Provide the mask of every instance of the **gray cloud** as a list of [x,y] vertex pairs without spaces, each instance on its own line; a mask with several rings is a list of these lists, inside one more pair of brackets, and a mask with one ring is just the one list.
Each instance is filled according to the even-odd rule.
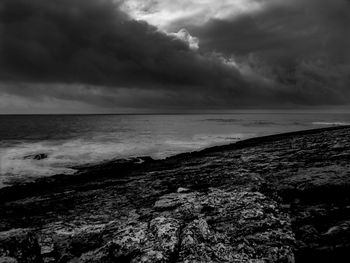
[[[0,77],[3,81],[19,83],[33,83],[29,85],[8,85],[6,91],[27,96],[55,96],[75,99],[77,97],[99,105],[120,103],[117,90],[126,88],[142,90],[149,89],[151,94],[156,91],[174,95],[188,93],[188,97],[196,97],[203,92],[199,99],[203,103],[222,99],[222,94],[246,85],[237,69],[227,66],[218,56],[208,56],[193,52],[187,43],[157,30],[155,27],[131,19],[119,9],[118,5],[106,0],[35,0],[31,1],[21,0],[3,0],[1,4],[1,48]],[[86,84],[87,86],[100,86],[99,92],[93,92],[85,87],[86,95],[72,85],[60,85],[61,89],[45,90],[34,83]],[[129,103],[139,103],[130,99]],[[216,93],[218,87],[222,92]],[[164,101],[157,104],[163,105]]]
[[[120,9],[120,4],[106,0],[3,0],[0,4],[0,79],[2,83],[0,92],[37,100],[51,97],[67,101],[80,101],[100,107],[169,108],[227,108],[253,106],[268,107],[289,104],[340,104],[349,102],[349,37],[344,33],[350,21],[347,3],[337,0],[326,5],[324,0],[319,8],[314,0],[306,1],[307,5],[298,0],[295,5],[270,5],[253,15],[242,14],[235,18],[213,19],[200,26],[188,24],[179,20],[172,25],[175,30],[187,28],[193,37],[187,35],[181,39],[175,34],[164,33],[145,22],[133,20]],[[185,40],[199,38],[199,49],[191,47]]]
[[[350,4],[344,0],[325,1],[327,0],[308,0],[304,1],[298,0],[286,0],[286,1],[268,5],[260,11],[252,14],[243,14],[230,19],[220,20],[216,19],[212,19],[203,26],[193,26],[189,28],[192,33],[201,39],[201,47],[206,50],[218,50],[225,53],[244,54],[254,52],[266,57],[279,61],[285,57],[289,59],[299,56],[305,58],[310,58],[324,56],[334,59],[341,62],[350,60],[350,53],[349,49],[350,39],[348,32],[348,26],[350,22]],[[184,21],[178,23],[183,26]]]
[[[304,1],[297,0],[293,1],[276,2],[267,6],[262,11],[252,14],[243,14],[235,18],[222,20],[212,19],[202,26],[189,26],[190,31],[197,36],[200,40],[202,50],[216,50],[227,55],[234,55],[254,67],[269,73],[267,75],[281,85],[287,85],[295,96],[291,96],[290,100],[299,103],[344,103],[349,102],[349,94],[348,89],[350,82],[350,37],[348,33],[350,22],[350,2],[343,0],[328,1],[324,0],[310,0]],[[177,21],[181,26],[186,21]],[[256,60],[250,61],[252,54]]]

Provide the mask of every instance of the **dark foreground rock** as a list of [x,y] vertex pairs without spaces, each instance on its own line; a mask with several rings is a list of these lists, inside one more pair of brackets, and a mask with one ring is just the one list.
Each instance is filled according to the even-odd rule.
[[45,153],[41,153],[37,154],[34,154],[25,156],[24,159],[29,159],[38,160],[42,160],[48,158],[48,155]]
[[198,153],[184,154],[161,161],[148,160],[137,169],[122,169],[114,164],[85,167],[82,173],[63,183],[51,183],[49,190],[35,188],[36,192],[30,191],[19,199],[11,195],[0,202],[0,262],[302,262],[346,262],[350,254],[350,128],[321,130],[250,140],[229,146],[211,148]]
[[13,262],[24,263],[24,262],[33,263],[39,263],[43,261],[41,256],[40,249],[37,238],[33,230],[27,229],[13,229],[5,232],[0,232],[0,262],[7,263]]
[[288,214],[281,212],[276,202],[259,193],[235,190],[228,192],[213,188],[203,193],[199,192],[173,193],[161,196],[149,210],[150,218],[142,218],[138,212],[133,210],[123,217],[103,224],[84,224],[56,222],[43,225],[35,237],[26,230],[20,229],[0,233],[0,249],[2,256],[11,256],[21,262],[41,262],[41,258],[46,262],[185,262],[294,262],[293,248],[295,240]]

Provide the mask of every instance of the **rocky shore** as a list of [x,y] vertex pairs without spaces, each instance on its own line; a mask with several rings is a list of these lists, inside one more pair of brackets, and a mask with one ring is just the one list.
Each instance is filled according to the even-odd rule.
[[76,175],[51,177],[39,180],[34,183],[9,187],[0,190],[0,262],[61,262],[106,262],[289,262],[346,262],[350,255],[350,127],[337,127],[256,138],[225,146],[211,148],[198,152],[183,154],[159,161],[144,157],[131,162],[113,161],[95,166],[81,167]]

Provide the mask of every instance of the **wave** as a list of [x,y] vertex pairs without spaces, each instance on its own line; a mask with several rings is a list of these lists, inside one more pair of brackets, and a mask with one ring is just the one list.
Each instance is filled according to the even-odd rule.
[[258,121],[253,121],[241,124],[244,126],[263,126],[278,125],[283,125],[282,123],[278,123],[270,121],[256,120]]
[[[141,141],[138,139],[129,138],[129,140],[123,142],[106,140],[102,137],[94,140],[76,139],[65,141],[59,141],[23,142],[6,147],[0,147],[0,188],[9,185],[20,182],[29,182],[41,177],[46,177],[58,174],[73,174],[77,171],[73,167],[95,164],[111,160],[130,158],[141,156],[149,156],[155,159],[162,159],[177,154],[190,151],[199,150],[210,146],[224,144],[230,142],[234,142],[242,138],[246,138],[248,134],[225,134],[215,135],[199,134],[186,139],[172,138],[158,138],[158,140]],[[44,156],[44,158],[35,158],[35,156]]]
[[[80,165],[97,163],[112,159],[116,157],[133,157],[133,153],[147,153],[148,148],[137,145],[131,143],[127,144],[119,143],[97,142],[81,140],[77,139],[63,142],[56,141],[31,143],[24,142],[14,146],[1,149],[0,154],[0,188],[7,184],[11,184],[22,181],[31,181],[41,177],[51,176],[57,174],[72,174],[77,171],[71,167]],[[44,154],[46,158],[39,160],[32,158],[28,158],[28,156],[34,156],[39,154]]]
[[[48,130],[39,131],[42,137],[34,141],[22,136],[8,137],[9,132],[4,128],[0,142],[0,188],[7,184],[35,180],[40,177],[45,177],[60,174],[72,174],[76,172],[75,167],[90,164],[96,164],[111,160],[132,158],[140,156],[149,156],[155,159],[161,159],[181,153],[200,150],[211,146],[227,144],[252,137],[304,128],[312,128],[314,124],[327,126],[336,125],[350,125],[348,122],[338,121],[338,116],[331,116],[328,120],[318,115],[306,116],[302,115],[294,116],[255,116],[245,115],[244,118],[240,116],[206,116],[172,117],[166,116],[144,117],[135,119],[117,119],[109,124],[110,118],[105,122],[93,124],[94,129],[87,125],[84,118],[82,122],[82,127],[68,129],[68,131],[62,128],[56,137],[47,137]],[[45,158],[26,158],[27,156],[45,156]],[[68,122],[61,127],[69,127],[73,125]],[[143,123],[146,121],[152,121],[148,126]],[[30,135],[31,130],[25,131]]]
[[350,125],[350,122],[343,122],[339,121],[337,122],[312,122],[313,125],[328,125],[337,126],[341,126]]
[[244,120],[240,119],[233,119],[229,118],[231,119],[224,118],[220,119],[222,118],[210,118],[208,119],[203,119],[202,121],[214,122],[223,123],[234,123],[241,122]]
[[226,124],[237,123],[240,125],[245,126],[261,126],[278,125],[283,125],[283,124],[270,121],[260,120],[254,120],[250,121],[242,119],[235,119],[217,118],[214,118],[210,119],[205,119],[201,121],[203,121],[214,122]]

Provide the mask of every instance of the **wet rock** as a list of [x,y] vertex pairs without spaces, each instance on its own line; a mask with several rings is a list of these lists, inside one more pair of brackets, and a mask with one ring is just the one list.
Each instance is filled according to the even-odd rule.
[[116,232],[113,239],[107,242],[107,244],[95,250],[83,254],[81,257],[73,259],[70,262],[136,262],[171,262],[172,258],[174,258],[178,250],[180,226],[179,221],[171,218],[158,217],[153,219],[150,223],[143,222],[139,222],[135,224],[130,224]]
[[[286,214],[280,212],[276,203],[259,193],[254,193],[242,191],[233,191],[229,192],[216,189],[210,189],[209,193],[202,193],[194,192],[186,194],[171,194],[161,197],[160,200],[172,200],[177,206],[167,206],[173,208],[159,213],[168,215],[183,221],[183,226],[180,237],[180,242],[179,261],[184,262],[251,262],[265,259],[269,262],[293,262],[294,258],[293,251],[293,246],[295,242],[294,236],[291,230],[290,220]],[[183,211],[192,211],[190,216]],[[250,240],[248,244],[244,242]]]
[[341,223],[335,226],[330,227],[327,231],[327,232],[323,234],[323,236],[327,236],[329,238],[338,238],[342,235],[349,235],[350,233],[350,221],[347,221],[343,222],[339,222]]
[[38,153],[40,154],[36,154],[25,156],[24,159],[27,159],[40,160],[48,158],[48,154],[44,153]]
[[178,248],[180,231],[180,221],[172,218],[161,217],[157,217],[150,222],[150,228],[151,232],[154,236],[157,244],[157,247],[164,252],[167,257],[169,258],[175,253]]
[[175,193],[163,197],[155,203],[154,207],[155,209],[160,211],[165,210],[170,210],[175,208],[181,205],[181,200],[178,195],[176,195]]
[[103,243],[103,230],[105,232],[106,224],[87,225],[79,226],[71,226],[60,223],[46,225],[40,234],[41,256],[47,261],[54,260],[54,262],[66,262],[69,260],[81,255],[85,252],[90,251],[101,246]]
[[181,187],[177,189],[177,193],[186,193],[190,192],[190,189]]
[[292,250],[295,242],[288,216],[279,210],[278,205],[273,201],[260,193],[240,190],[227,191],[212,188],[206,193],[195,192],[181,193],[173,193],[162,196],[155,202],[152,217],[147,221],[134,211],[116,221],[98,225],[68,226],[62,223],[48,224],[40,235],[41,254],[47,263],[54,257],[54,262],[90,262],[106,262],[195,262],[293,262],[294,256]]
[[305,226],[301,226],[298,230],[298,232],[303,241],[306,242],[310,243],[314,242],[318,239],[320,234],[319,233],[313,225],[303,225]]
[[105,246],[95,250],[85,253],[78,258],[74,258],[67,262],[72,263],[104,263],[123,262],[130,262],[128,257],[122,258],[116,258],[113,254],[113,247],[111,246]]
[[146,223],[140,223],[135,226],[129,226],[121,231],[112,242],[114,249],[113,254],[115,258],[131,258],[133,262],[170,262],[177,252],[179,240],[180,223],[177,219],[162,217],[157,217],[148,224]]
[[4,262],[8,262],[29,263],[41,263],[42,261],[40,253],[40,249],[37,238],[35,234],[32,230],[28,229],[14,229],[9,231],[4,232],[0,232],[0,257]]
[[0,263],[18,263],[18,262],[15,258],[9,257],[0,257]]

